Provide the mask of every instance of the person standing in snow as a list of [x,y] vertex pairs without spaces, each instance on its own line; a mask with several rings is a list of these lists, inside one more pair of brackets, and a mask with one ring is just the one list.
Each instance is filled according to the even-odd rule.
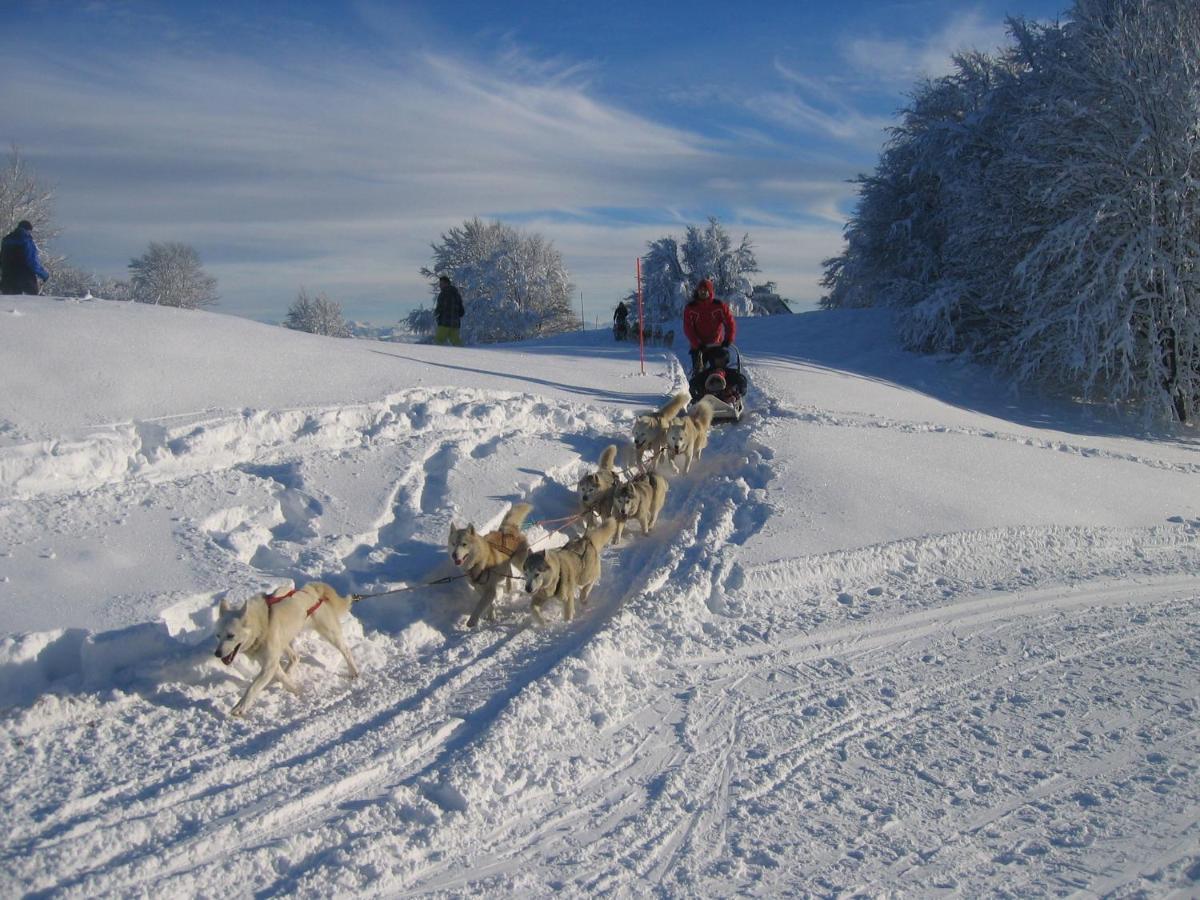
[[683,330],[689,342],[692,374],[697,374],[705,368],[709,360],[708,351],[718,348],[729,348],[736,335],[736,323],[728,304],[716,298],[711,279],[702,279],[694,290],[692,298],[685,307],[683,315]]
[[440,288],[435,307],[436,323],[437,327],[434,339],[435,344],[452,344],[456,346],[464,346],[460,334],[461,320],[465,313],[462,297],[447,275],[441,275],[438,280]]
[[38,250],[33,238],[33,226],[29,221],[23,220],[18,223],[17,227],[0,241],[0,292],[7,295],[18,294],[39,295],[39,279],[46,281],[50,275],[39,262]]
[[614,337],[618,340],[624,340],[628,333],[628,316],[629,312],[628,308],[624,302],[620,301],[614,313]]

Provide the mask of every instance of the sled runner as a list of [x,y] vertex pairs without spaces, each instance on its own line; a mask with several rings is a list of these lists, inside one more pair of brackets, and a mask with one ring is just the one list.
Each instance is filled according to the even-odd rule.
[[743,373],[740,352],[735,345],[728,348],[710,348],[704,351],[704,369],[693,373],[689,383],[694,404],[706,396],[713,410],[713,422],[739,422],[744,412],[744,396],[748,387],[747,379]]

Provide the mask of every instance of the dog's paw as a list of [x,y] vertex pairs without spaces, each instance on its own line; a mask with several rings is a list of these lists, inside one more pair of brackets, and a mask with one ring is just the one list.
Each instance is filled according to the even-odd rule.
[[244,707],[240,703],[236,705],[229,711],[228,716],[232,718],[240,718],[244,716],[246,711]]

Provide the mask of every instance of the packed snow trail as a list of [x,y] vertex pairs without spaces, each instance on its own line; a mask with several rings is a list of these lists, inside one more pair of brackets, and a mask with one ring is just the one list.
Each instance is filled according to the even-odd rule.
[[[251,673],[226,670],[212,657],[212,595],[183,598],[157,622],[95,634],[23,637],[39,673],[8,676],[30,696],[2,716],[0,891],[61,896],[238,892],[272,895],[619,892],[640,895],[814,894],[1190,894],[1200,876],[1200,681],[1197,676],[1200,533],[1189,447],[1077,432],[1067,436],[934,407],[878,382],[857,382],[786,359],[756,369],[751,421],[717,431],[691,475],[675,478],[657,531],[606,552],[602,582],[575,622],[532,629],[524,600],[505,601],[500,624],[465,633],[460,626],[473,601],[461,582],[358,603],[346,632],[364,676],[351,683],[335,650],[313,638],[301,642],[303,696],[269,688],[245,721],[225,717]],[[574,482],[630,423],[632,409],[466,387],[390,391],[378,414],[309,408],[286,440],[273,438],[285,416],[208,418],[196,439],[80,494],[43,490],[6,501],[0,527],[21,540],[42,521],[72,536],[72,519],[98,529],[117,516],[169,522],[178,549],[211,583],[254,585],[321,576],[347,591],[413,584],[454,572],[443,547],[450,519],[492,526],[514,498],[531,497],[537,519],[571,512]],[[948,488],[1010,468],[1010,453],[1027,475],[1004,484],[1010,503],[982,508]],[[681,373],[663,358],[655,376],[668,394]],[[939,512],[904,504],[941,493]]]

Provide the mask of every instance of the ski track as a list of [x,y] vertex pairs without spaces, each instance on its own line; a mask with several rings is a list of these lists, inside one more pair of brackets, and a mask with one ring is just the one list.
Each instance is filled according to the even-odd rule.
[[[1200,696],[1189,674],[1200,658],[1192,609],[1200,593],[1200,531],[1193,522],[1148,529],[1010,528],[937,536],[755,566],[739,563],[738,550],[770,519],[770,416],[799,416],[818,425],[929,430],[1032,443],[1010,435],[778,408],[757,392],[759,428],[721,429],[689,477],[674,477],[657,532],[605,553],[605,578],[576,622],[529,628],[523,603],[508,601],[499,624],[466,634],[456,625],[470,605],[460,585],[423,591],[404,606],[359,608],[363,634],[351,640],[365,675],[352,683],[324,645],[304,644],[301,697],[272,688],[243,722],[223,718],[242,684],[210,659],[207,641],[119,689],[54,695],[6,713],[0,886],[7,895],[55,896],[251,892],[261,896],[499,891],[539,897],[567,891],[666,896],[873,893],[881,884],[899,892],[976,894],[1002,882],[1011,895],[1084,892],[1120,896],[1196,882]],[[184,538],[230,567],[303,580],[325,573],[342,590],[388,587],[449,573],[448,563],[417,571],[395,548],[442,541],[455,466],[520,447],[532,432],[579,435],[598,448],[629,423],[521,394],[511,399],[518,415],[502,416],[468,392],[410,393],[347,410],[259,413],[187,426],[182,435],[138,425],[122,465],[108,445],[93,491],[137,494],[137,479],[258,478],[272,503],[207,517]],[[323,498],[305,480],[309,459],[362,448],[398,461],[379,521],[361,534],[322,535]],[[552,503],[591,460],[535,476],[529,496]],[[15,486],[52,483],[64,473],[23,457]],[[70,514],[57,494],[34,494],[25,501],[50,520]],[[1132,836],[1145,854],[1132,861],[1109,849],[1105,839]],[[1127,460],[1194,473],[1200,469],[1121,455]],[[1111,456],[1047,441],[1047,449]],[[1130,815],[1159,807],[1161,822]]]

